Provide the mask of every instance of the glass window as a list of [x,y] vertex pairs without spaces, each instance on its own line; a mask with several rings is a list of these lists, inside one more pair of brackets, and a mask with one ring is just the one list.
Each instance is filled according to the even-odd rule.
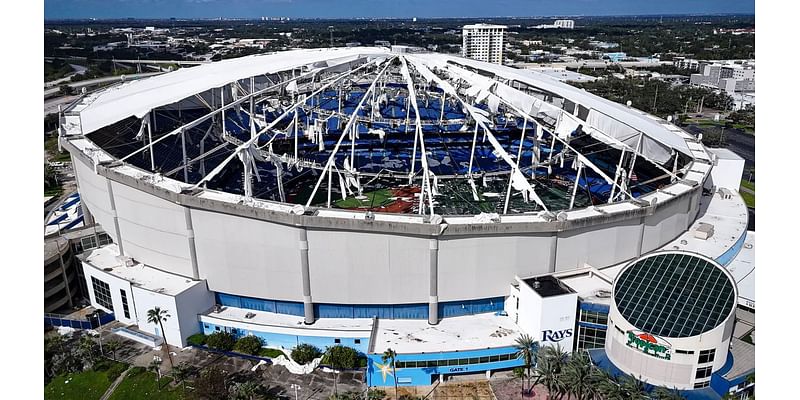
[[699,382],[698,382],[694,384],[694,388],[697,389],[707,387],[710,385],[710,381],[708,379],[707,381]]
[[436,367],[437,365],[437,361],[433,360],[434,361],[427,361],[426,363],[426,367],[431,368]]
[[702,379],[710,377],[712,372],[712,366],[708,366],[706,367],[702,367],[697,369],[696,375],[695,379]]
[[479,359],[480,358],[469,358],[469,364],[478,364],[480,362]]
[[438,366],[447,366],[448,362],[448,360],[438,360],[437,365]]
[[126,294],[125,290],[121,289],[120,288],[120,292],[123,309],[124,314],[125,318],[130,319],[130,315],[128,303]]
[[578,326],[578,340],[577,347],[580,349],[595,349],[604,347],[605,342],[606,330],[588,327]]
[[489,358],[489,362],[495,362],[499,361],[499,356],[495,355],[494,356],[490,356]]
[[458,365],[465,365],[469,364],[469,360],[467,359],[459,359],[458,361]]
[[101,306],[113,311],[113,304],[111,298],[109,285],[105,282],[101,281],[94,277],[92,277],[92,284],[95,296],[95,301]]
[[698,359],[698,363],[701,364],[705,363],[712,362],[714,361],[715,353],[715,349],[711,349],[709,350],[704,350],[700,351]]

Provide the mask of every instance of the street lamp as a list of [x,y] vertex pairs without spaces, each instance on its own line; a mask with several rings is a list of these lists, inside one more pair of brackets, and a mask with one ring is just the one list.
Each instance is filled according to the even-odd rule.
[[295,399],[298,400],[298,389],[300,389],[300,387],[298,384],[292,383],[294,384],[291,384],[290,388],[294,389],[295,393]]
[[101,323],[99,315],[99,313],[95,312],[95,316],[96,316],[98,322],[98,326],[97,330],[98,334],[98,340],[100,348],[101,354],[101,355],[104,354],[103,352],[101,334]]

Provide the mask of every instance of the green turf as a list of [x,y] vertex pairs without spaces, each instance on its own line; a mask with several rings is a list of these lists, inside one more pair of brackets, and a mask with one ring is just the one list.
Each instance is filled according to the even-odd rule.
[[741,186],[748,189],[752,191],[755,191],[755,183],[749,182],[745,180],[741,180]]
[[147,371],[141,368],[133,368],[110,396],[110,400],[137,400],[141,399],[156,400],[176,400],[183,399],[183,388],[179,385],[172,387],[169,384],[173,378],[163,375],[160,381],[160,391],[156,387],[156,377],[155,373]]
[[349,197],[343,200],[338,200],[334,202],[335,206],[339,208],[371,207],[376,208],[391,202],[390,197],[394,196],[393,195],[390,189],[380,189],[372,192],[364,193],[365,199],[360,200],[354,197]]
[[755,208],[755,197],[754,195],[747,192],[741,191],[740,194],[748,208]]
[[58,376],[51,381],[45,388],[45,394],[44,398],[48,400],[53,399],[64,399],[89,400],[100,399],[111,384],[105,371],[96,371],[91,370],[78,373]]

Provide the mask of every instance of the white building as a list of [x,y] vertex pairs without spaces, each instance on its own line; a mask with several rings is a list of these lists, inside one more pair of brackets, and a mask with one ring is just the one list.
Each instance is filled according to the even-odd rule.
[[481,61],[502,64],[503,60],[503,54],[505,46],[507,26],[500,25],[480,24],[468,25],[463,27],[462,36],[463,40],[462,53],[463,57],[470,58]]
[[751,92],[755,91],[755,66],[754,62],[746,62],[725,61],[723,62],[700,62],[698,67],[699,73],[690,75],[690,84],[698,86],[702,86],[722,90],[729,94],[737,92]]
[[574,20],[556,20],[553,25],[557,28],[570,29],[574,29]]

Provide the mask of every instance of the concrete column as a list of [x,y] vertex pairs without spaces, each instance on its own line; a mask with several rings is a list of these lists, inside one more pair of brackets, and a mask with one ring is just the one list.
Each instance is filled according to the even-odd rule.
[[557,253],[558,236],[558,232],[554,232],[551,237],[550,251],[549,260],[549,267],[548,271],[552,273],[556,271]]
[[107,186],[107,190],[109,197],[113,220],[116,233],[116,238],[115,243],[117,244],[119,251],[119,255],[124,255],[123,245],[121,235],[115,203],[112,185],[110,180],[106,179]]
[[199,267],[198,267],[196,250],[195,241],[195,235],[193,230],[193,226],[191,214],[191,211],[189,207],[184,207],[184,211],[186,230],[188,242],[190,257],[191,264],[192,268],[192,276],[194,280],[199,280]]
[[637,257],[642,255],[643,243],[643,239],[645,232],[645,227],[646,217],[644,216],[640,218],[639,225],[640,232],[639,233],[636,247],[636,251]]
[[430,239],[429,244],[429,275],[430,279],[429,288],[429,316],[428,321],[430,325],[435,325],[439,323],[438,308],[438,239]]
[[301,270],[303,289],[303,296],[305,324],[313,324],[315,321],[313,302],[311,294],[310,279],[308,255],[308,249],[307,232],[305,228],[301,228],[299,232],[299,246],[301,262]]

